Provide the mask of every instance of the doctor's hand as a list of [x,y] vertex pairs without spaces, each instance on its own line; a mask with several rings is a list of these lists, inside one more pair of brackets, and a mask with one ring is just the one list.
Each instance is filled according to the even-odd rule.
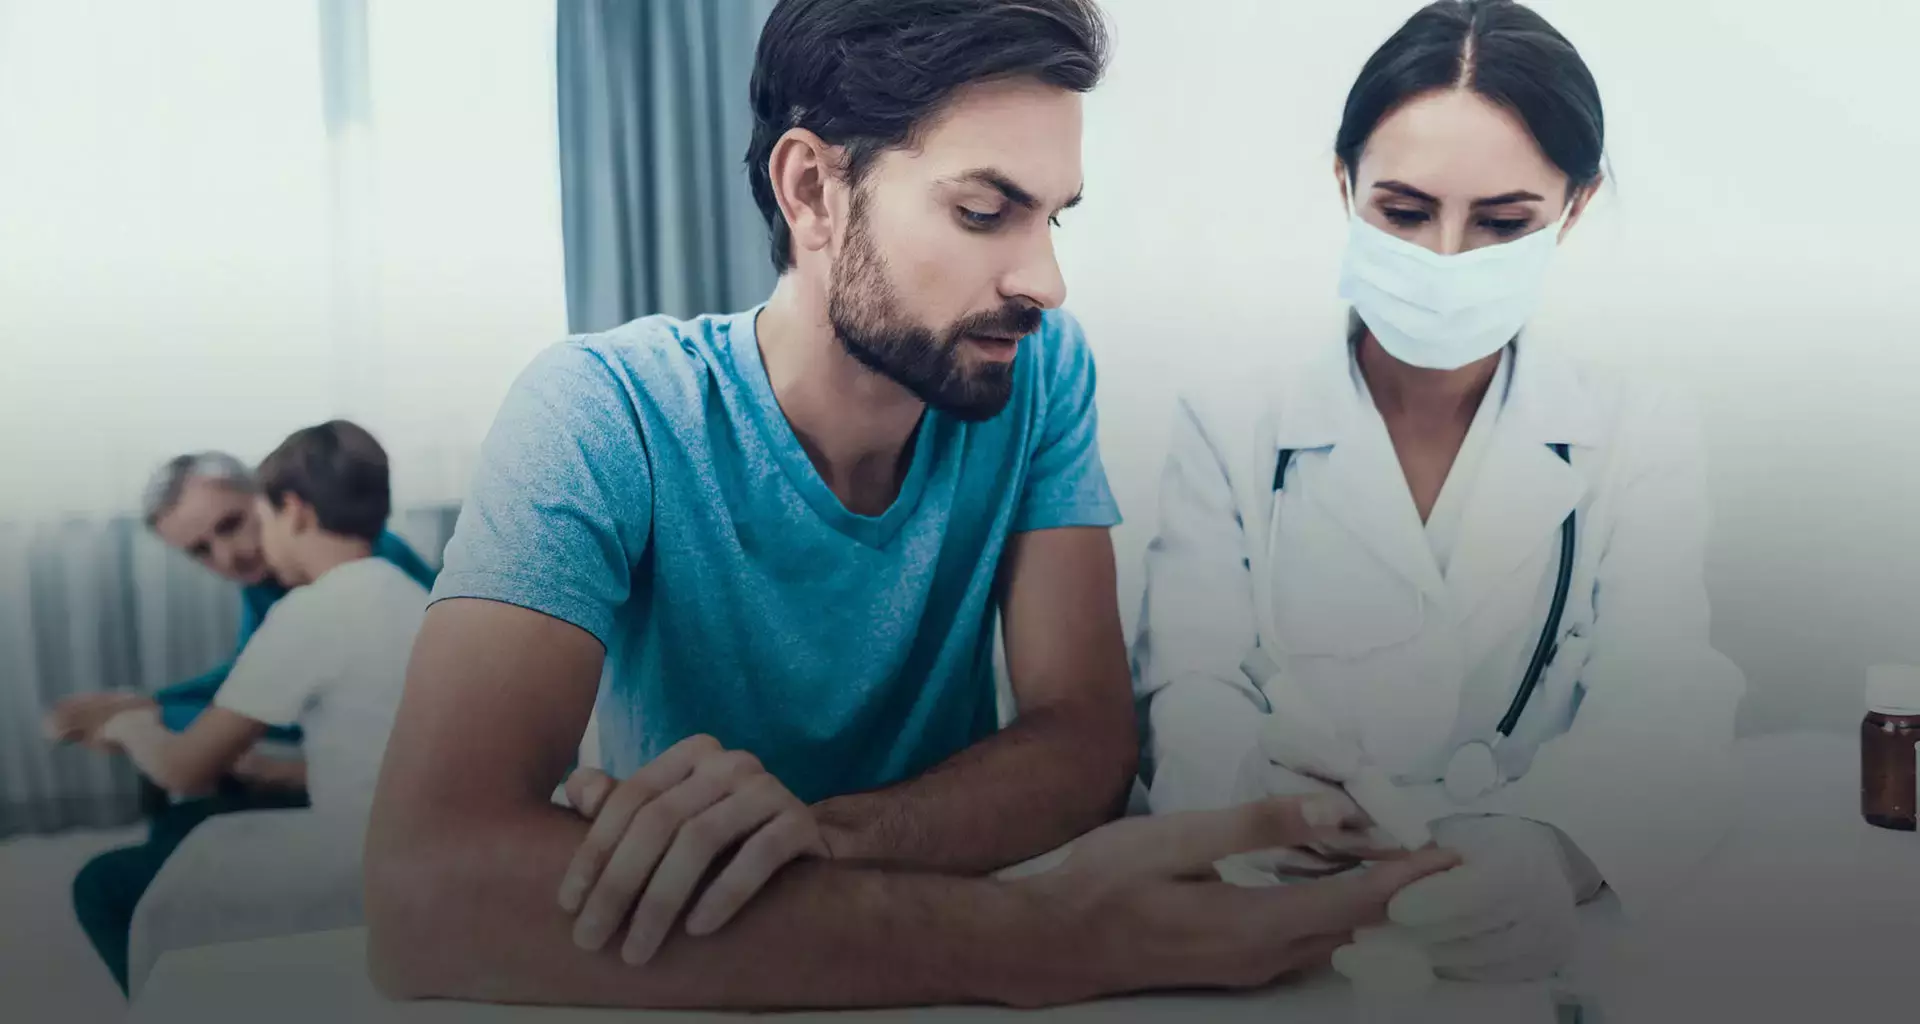
[[[1405,854],[1329,880],[1247,889],[1217,879],[1215,863],[1253,852],[1339,841],[1361,822],[1357,809],[1342,796],[1259,800],[1227,809],[1122,818],[1076,839],[1053,866],[1013,881],[1072,926],[1070,940],[1087,963],[1101,965],[1105,992],[1191,986],[1253,987],[1329,962],[1334,950],[1350,942],[1353,930],[1384,922],[1389,899],[1410,884],[1460,863],[1454,852],[1434,849]],[[1067,992],[1065,1000],[1092,994]]]
[[[1359,749],[1334,745],[1332,738],[1315,736],[1291,746],[1275,742],[1276,736],[1284,740],[1290,735],[1283,723],[1273,722],[1262,733],[1261,741],[1242,761],[1232,794],[1235,804],[1273,797],[1312,797],[1352,802],[1341,785],[1359,768]],[[1243,863],[1282,876],[1317,877],[1350,869],[1361,861],[1384,859],[1405,852],[1393,839],[1362,812],[1351,828],[1338,835],[1321,838],[1288,851],[1273,851],[1260,858],[1242,858]]]
[[561,882],[558,899],[565,912],[577,915],[572,937],[581,949],[599,950],[624,927],[623,960],[636,965],[651,959],[689,904],[685,927],[691,935],[709,934],[724,925],[787,863],[803,857],[830,856],[814,813],[748,753],[726,749],[709,736],[696,736],[680,742],[622,782],[590,767],[576,770],[564,786],[569,804],[594,823]]
[[1389,920],[1404,927],[1413,939],[1425,945],[1436,975],[1457,980],[1517,982],[1544,978],[1565,965],[1573,954],[1577,937],[1576,894],[1572,870],[1559,833],[1550,826],[1523,818],[1504,816],[1457,816],[1443,819],[1432,826],[1438,845],[1460,852],[1461,866],[1414,882],[1394,896],[1388,907]]

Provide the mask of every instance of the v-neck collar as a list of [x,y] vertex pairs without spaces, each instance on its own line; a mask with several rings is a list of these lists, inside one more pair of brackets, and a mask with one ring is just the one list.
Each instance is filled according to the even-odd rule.
[[849,511],[818,472],[781,409],[768,377],[757,339],[757,318],[766,305],[762,304],[732,317],[728,332],[728,349],[737,376],[746,386],[763,441],[781,467],[784,475],[820,519],[837,532],[870,548],[885,548],[916,510],[932,471],[932,462],[943,420],[934,409],[926,409],[910,440],[914,450],[899,491],[888,508],[876,517]]

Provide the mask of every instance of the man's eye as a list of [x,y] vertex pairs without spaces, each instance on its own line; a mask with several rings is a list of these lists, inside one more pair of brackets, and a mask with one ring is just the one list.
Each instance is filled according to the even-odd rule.
[[972,229],[979,230],[990,228],[999,222],[1001,215],[998,211],[982,213],[960,205],[956,210],[963,224]]

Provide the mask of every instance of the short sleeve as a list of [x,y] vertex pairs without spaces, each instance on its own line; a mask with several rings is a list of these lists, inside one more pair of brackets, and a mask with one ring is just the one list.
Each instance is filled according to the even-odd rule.
[[577,342],[564,342],[542,353],[514,383],[485,441],[469,497],[461,511],[433,591],[433,600],[477,598],[517,605],[571,623],[608,645],[617,611],[629,598],[632,568],[643,551],[651,523],[652,473],[630,390],[603,355]]
[[1037,386],[1039,425],[1012,528],[1015,533],[1070,526],[1112,527],[1122,521],[1109,485],[1099,451],[1094,361],[1078,322],[1063,311],[1048,312],[1037,367],[1042,376]]
[[341,669],[337,622],[326,610],[326,602],[311,594],[290,595],[276,603],[252,636],[215,696],[214,705],[271,726],[295,726],[308,704]]

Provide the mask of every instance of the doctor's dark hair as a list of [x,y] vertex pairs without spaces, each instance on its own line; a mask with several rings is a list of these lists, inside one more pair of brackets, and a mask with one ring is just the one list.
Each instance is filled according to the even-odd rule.
[[312,506],[321,529],[329,533],[377,542],[390,514],[389,466],[386,451],[368,431],[346,420],[334,420],[294,432],[263,460],[256,472],[259,492],[278,510],[290,493]]
[[845,180],[856,188],[881,152],[914,144],[916,134],[960,87],[991,78],[1029,77],[1075,92],[1089,92],[1104,74],[1108,30],[1094,0],[779,0],[761,30],[749,91],[754,124],[745,160],[754,199],[769,225],[772,263],[778,273],[791,267],[790,232],[775,197],[768,164],[776,142],[790,129],[803,128],[845,151]]
[[1369,58],[1348,96],[1334,148],[1353,185],[1364,146],[1379,123],[1408,100],[1436,91],[1464,88],[1515,114],[1526,126],[1547,158],[1569,177],[1569,193],[1596,182],[1601,173],[1604,148],[1604,117],[1599,92],[1592,74],[1572,44],[1539,14],[1512,0],[1438,0],[1417,12]]

